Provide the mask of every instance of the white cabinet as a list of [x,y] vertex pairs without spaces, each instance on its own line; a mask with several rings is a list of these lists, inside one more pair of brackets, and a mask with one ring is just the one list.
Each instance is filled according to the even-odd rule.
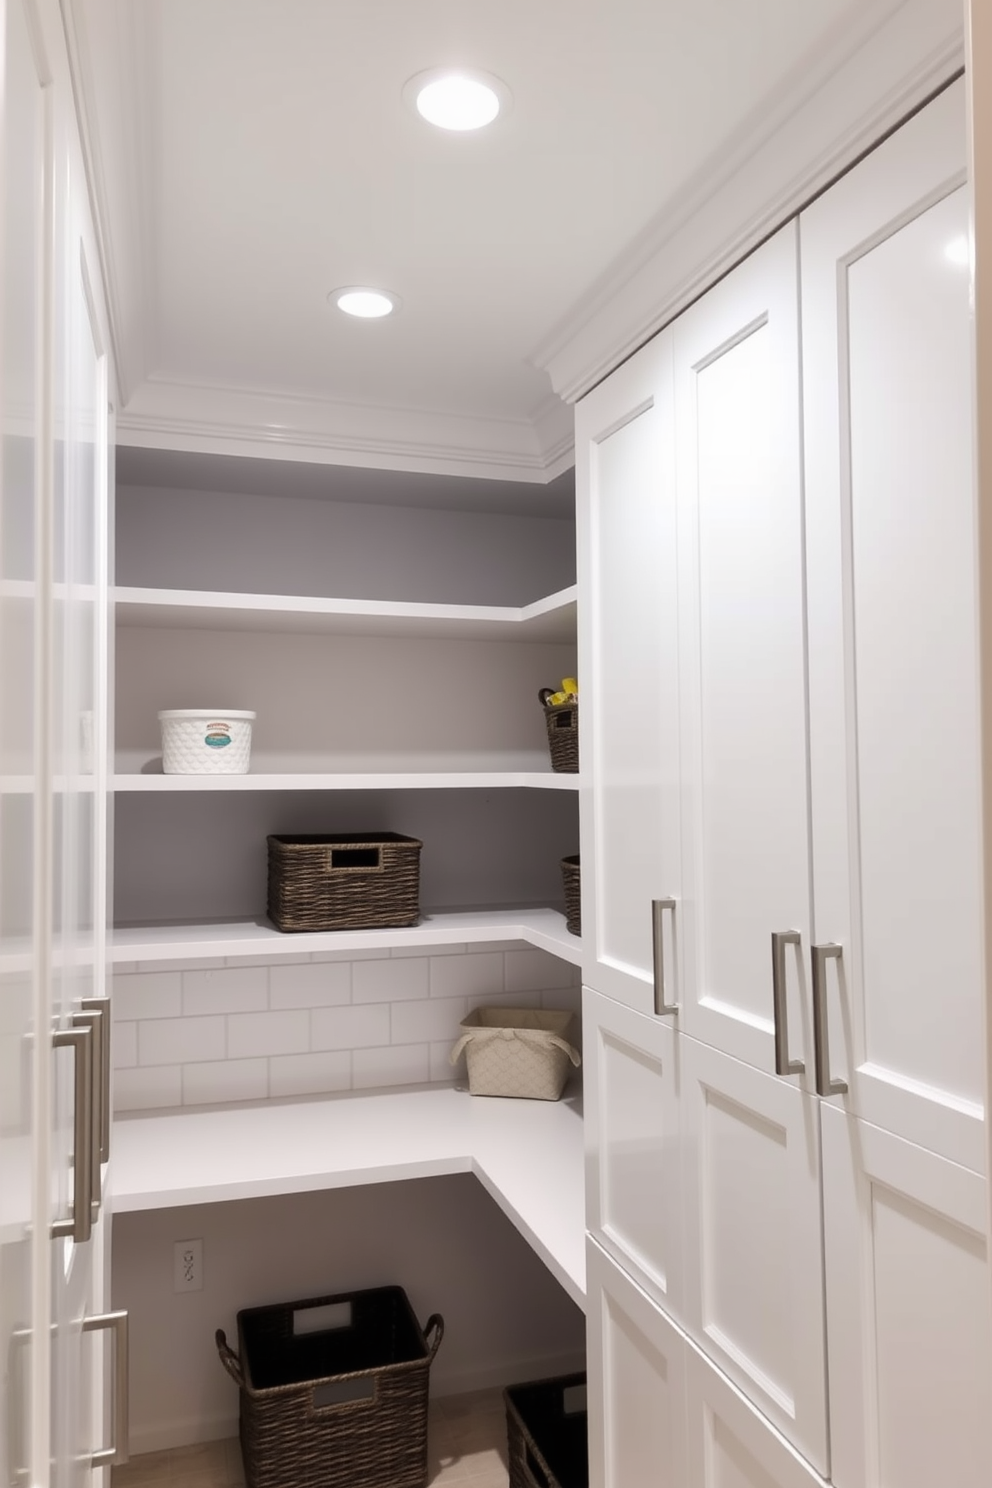
[[687,1452],[685,1385],[686,1351],[684,1338],[660,1309],[590,1240],[587,1247],[587,1326],[590,1471],[590,1488],[630,1488],[636,1484],[651,1484],[661,1488],[682,1488],[687,1483],[686,1456]]
[[[989,1279],[984,1228],[981,898],[975,505],[971,465],[971,391],[962,85],[956,84],[747,260],[587,399],[580,423],[581,526],[593,619],[583,626],[582,666],[600,709],[629,692],[628,657],[661,688],[644,716],[679,720],[674,744],[656,720],[642,761],[626,753],[618,721],[596,717],[586,844],[601,849],[587,878],[585,979],[600,995],[651,1010],[659,987],[673,991],[675,1102],[661,1080],[599,1079],[587,1149],[618,1180],[625,1165],[611,1150],[641,1099],[646,1147],[677,1142],[681,1181],[653,1211],[632,1177],[619,1200],[600,1179],[589,1222],[611,1256],[685,1328],[695,1347],[789,1443],[781,1468],[714,1467],[718,1427],[690,1428],[689,1483],[804,1481],[800,1458],[843,1488],[920,1485],[963,1464],[954,1481],[986,1481],[992,1471],[991,1360],[984,1329]],[[659,1237],[676,1212],[683,1217],[679,1314],[644,1263],[636,1225]],[[654,1019],[643,1019],[639,1042],[624,1023],[626,1069],[657,1065]],[[606,500],[649,511],[640,554],[632,522],[607,533]],[[648,598],[624,590],[612,542],[623,543],[631,577],[663,573]],[[663,912],[652,979],[651,902],[675,902]],[[624,857],[636,823],[653,845]],[[702,1420],[689,1369],[687,1410]]]
[[583,994],[583,1041],[587,1227],[592,1237],[673,1317],[681,1320],[683,1308],[682,1224],[679,1204],[672,1200],[681,1190],[679,1042],[672,1028],[661,1020],[641,1014],[586,987]]
[[[679,729],[675,700],[678,685],[676,552],[671,338],[664,333],[634,357],[576,409],[578,575],[583,601],[580,613],[583,787],[581,820],[585,981],[643,1013],[678,999],[675,907],[681,898]],[[660,959],[654,955],[652,905],[661,940]]]

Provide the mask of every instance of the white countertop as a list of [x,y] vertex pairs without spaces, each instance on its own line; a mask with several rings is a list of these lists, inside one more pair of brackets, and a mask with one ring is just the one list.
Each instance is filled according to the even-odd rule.
[[322,1099],[117,1118],[113,1131],[112,1210],[129,1212],[472,1171],[580,1308],[585,1305],[583,1124],[580,1093],[555,1102],[475,1097],[447,1086],[330,1096]]

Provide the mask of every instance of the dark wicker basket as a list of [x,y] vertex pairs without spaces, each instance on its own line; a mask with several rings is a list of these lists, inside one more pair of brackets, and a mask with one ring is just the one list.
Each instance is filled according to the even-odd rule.
[[553,772],[578,773],[579,767],[578,703],[566,703],[555,706],[545,706],[544,710]]
[[287,932],[323,931],[411,926],[419,922],[419,873],[422,841],[393,833],[268,836],[268,915],[279,930]]
[[575,936],[581,936],[581,887],[580,856],[576,854],[563,858],[560,863],[564,886],[566,921],[566,929]]
[[[388,1287],[241,1311],[238,1315],[238,1355],[229,1348],[222,1329],[215,1334],[220,1360],[240,1389],[240,1436],[247,1488],[425,1488],[428,1481],[427,1438],[429,1371],[444,1332],[442,1317],[433,1314],[422,1331],[401,1287]],[[333,1308],[337,1316],[311,1320],[327,1323],[321,1330],[294,1332],[296,1316],[312,1308]]]
[[589,1488],[587,1417],[585,1402],[586,1374],[582,1373],[508,1388],[504,1392],[507,1422],[509,1470],[509,1488]]

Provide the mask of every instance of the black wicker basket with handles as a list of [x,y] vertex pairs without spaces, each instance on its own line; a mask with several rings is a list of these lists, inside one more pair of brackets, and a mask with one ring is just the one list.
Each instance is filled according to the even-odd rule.
[[565,857],[560,862],[563,881],[565,901],[566,927],[570,934],[581,936],[581,879],[580,856],[576,854]]
[[362,834],[318,834],[272,835],[268,836],[268,915],[278,929],[285,932],[328,931],[412,926],[419,922],[420,857],[423,843],[417,839],[390,832],[370,832]]
[[589,1477],[586,1396],[586,1373],[576,1374],[509,1387],[503,1391],[507,1425],[509,1488],[588,1488]]
[[386,1287],[243,1310],[238,1313],[238,1353],[229,1348],[223,1329],[215,1337],[221,1362],[239,1388],[241,1445],[247,1488],[426,1488],[428,1480],[427,1429],[430,1368],[445,1331],[442,1317],[434,1313],[422,1330],[402,1287]]
[[579,769],[579,735],[578,702],[555,705],[544,705],[544,710],[552,769],[555,773],[577,773]]

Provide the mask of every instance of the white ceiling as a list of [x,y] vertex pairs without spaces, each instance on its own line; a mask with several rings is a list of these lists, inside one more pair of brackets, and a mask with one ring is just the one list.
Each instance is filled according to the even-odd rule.
[[[542,483],[569,464],[570,420],[536,354],[720,160],[822,72],[821,59],[849,50],[903,0],[70,0],[74,47],[106,265],[123,402],[122,438],[216,451],[256,438],[284,444],[294,457],[468,472],[476,455],[489,473]],[[511,113],[478,135],[446,135],[417,118],[401,96],[412,74],[445,63],[496,72],[514,93]],[[351,282],[380,285],[402,296],[402,310],[387,322],[353,322],[326,305],[328,290]]]

